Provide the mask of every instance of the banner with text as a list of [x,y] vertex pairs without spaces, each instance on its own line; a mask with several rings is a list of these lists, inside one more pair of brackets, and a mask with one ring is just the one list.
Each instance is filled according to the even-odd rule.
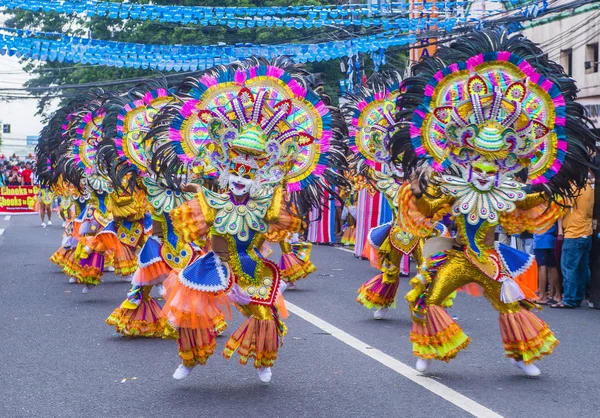
[[0,214],[16,214],[35,213],[37,208],[37,203],[39,190],[39,186],[5,186],[0,188]]

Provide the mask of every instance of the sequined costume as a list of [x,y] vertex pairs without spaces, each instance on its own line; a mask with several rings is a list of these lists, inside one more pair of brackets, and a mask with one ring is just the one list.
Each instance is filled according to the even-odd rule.
[[223,355],[228,359],[237,351],[241,365],[252,361],[263,381],[268,381],[286,330],[283,319],[286,315],[282,294],[284,286],[278,265],[264,257],[261,251],[267,235],[293,230],[297,218],[291,216],[282,200],[282,187],[286,188],[291,204],[301,214],[318,207],[326,188],[330,189],[345,182],[332,168],[344,164],[343,142],[337,129],[342,126],[340,113],[327,105],[326,98],[315,93],[306,72],[286,59],[279,59],[272,63],[258,58],[227,68],[218,68],[200,78],[183,103],[165,107],[163,113],[174,116],[167,127],[155,131],[155,160],[160,162],[160,172],[168,178],[177,178],[182,166],[193,166],[205,176],[215,173],[216,187],[186,185],[184,189],[197,191],[194,198],[171,211],[170,216],[175,232],[186,242],[205,240],[211,249],[181,270],[174,270],[165,282],[166,300],[163,312],[179,332],[178,347],[182,364],[174,374],[175,378],[184,378],[193,366],[205,363],[215,350],[216,342],[210,315],[213,309],[221,309],[226,313],[231,302],[248,318],[234,332],[226,343]]
[[[358,291],[357,302],[369,309],[384,310],[394,306],[399,285],[403,257],[413,256],[419,265],[422,260],[422,241],[425,237],[406,232],[399,212],[402,208],[404,195],[400,191],[402,186],[406,190],[407,183],[403,181],[403,174],[398,164],[392,164],[388,147],[389,139],[399,128],[394,118],[395,103],[400,94],[400,78],[397,73],[379,75],[372,80],[369,86],[363,88],[355,94],[348,96],[348,100],[344,106],[350,135],[351,163],[358,175],[364,178],[361,189],[364,195],[368,192],[381,194],[392,209],[394,216],[392,220],[370,229],[367,238],[366,251],[358,249],[358,255],[366,255],[381,272],[363,284]],[[443,233],[443,228],[433,228],[428,232],[432,235]],[[358,218],[364,218],[364,214],[359,214]]]
[[111,175],[113,183],[122,185],[117,192],[112,194],[111,207],[115,222],[107,227],[99,237],[103,243],[113,241],[112,247],[117,248],[114,258],[115,273],[131,277],[132,286],[123,302],[106,319],[107,324],[114,327],[118,333],[131,337],[143,337],[174,338],[177,334],[162,314],[160,305],[150,294],[154,285],[160,285],[168,275],[172,267],[169,263],[176,261],[178,266],[185,266],[185,261],[189,261],[192,251],[186,243],[176,257],[164,253],[163,236],[169,236],[169,228],[165,224],[169,211],[183,200],[184,195],[177,191],[167,190],[157,182],[157,177],[149,168],[150,152],[145,145],[144,136],[148,133],[153,119],[163,106],[173,100],[166,87],[156,82],[141,85],[129,91],[127,96],[112,97],[107,104],[108,113],[102,124],[105,132],[98,158]]
[[[510,37],[503,29],[474,33],[459,39],[414,67],[410,78],[403,82],[403,95],[399,97],[397,119],[409,123],[392,138],[391,147],[394,158],[409,148],[416,157],[404,162],[406,172],[411,173],[411,196],[407,196],[406,221],[410,232],[417,233],[423,223],[430,223],[450,212],[459,229],[455,239],[433,238],[424,244],[425,261],[419,266],[419,274],[410,282],[414,289],[406,295],[414,319],[410,338],[420,371],[427,370],[432,359],[449,361],[471,341],[441,306],[450,293],[467,284],[476,283],[499,314],[500,330],[506,356],[528,375],[535,376],[541,372],[530,364],[551,353],[558,342],[546,324],[531,312],[533,294],[529,289],[537,286],[537,268],[532,256],[494,242],[494,231],[497,224],[514,233],[525,231],[540,232],[550,227],[560,215],[562,198],[572,196],[585,182],[588,170],[579,161],[587,161],[595,138],[587,125],[581,106],[574,103],[574,82],[565,75],[561,67],[548,61],[534,44],[519,35]],[[523,179],[533,188],[528,194]]]

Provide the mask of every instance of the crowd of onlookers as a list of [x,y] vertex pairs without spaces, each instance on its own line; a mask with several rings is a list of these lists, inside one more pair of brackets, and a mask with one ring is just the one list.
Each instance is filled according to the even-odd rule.
[[527,233],[516,236],[507,236],[500,228],[498,236],[499,241],[523,251],[534,254],[538,267],[538,303],[548,305],[552,308],[569,309],[580,307],[582,303],[588,296],[591,276],[590,259],[592,244],[594,196],[594,175],[590,173],[587,185],[572,202],[568,202],[569,206],[564,215],[546,233],[534,235]]
[[26,160],[20,161],[16,159],[0,159],[0,186],[15,186],[30,185],[34,184],[33,161],[31,160]]

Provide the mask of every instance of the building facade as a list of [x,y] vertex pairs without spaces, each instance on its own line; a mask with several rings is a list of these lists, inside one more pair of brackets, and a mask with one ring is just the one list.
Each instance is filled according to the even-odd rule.
[[531,26],[523,31],[524,35],[539,44],[553,61],[561,64],[572,78],[576,80],[579,91],[577,100],[584,105],[588,115],[597,128],[600,128],[600,59],[599,55],[600,33],[600,10],[598,8],[578,13],[577,10],[571,13],[539,20],[534,22]]

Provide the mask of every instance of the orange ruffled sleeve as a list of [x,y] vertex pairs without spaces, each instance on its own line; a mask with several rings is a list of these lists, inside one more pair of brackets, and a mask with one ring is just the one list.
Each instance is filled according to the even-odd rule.
[[201,239],[207,235],[210,226],[214,221],[216,211],[208,205],[202,191],[196,194],[194,198],[170,212],[171,218],[175,232],[186,242],[192,242]]
[[265,238],[271,242],[279,242],[285,239],[287,234],[300,231],[302,224],[302,220],[290,212],[284,202],[284,198],[281,187],[274,190],[272,202],[265,217],[265,221],[269,224],[269,228]]
[[[435,224],[441,220],[446,214],[451,212],[451,207],[452,197],[443,195],[439,198],[431,198],[425,195],[417,199],[413,194],[410,187],[410,183],[405,182],[400,189],[398,200],[398,215],[397,222],[403,231],[412,233],[414,235],[425,238],[430,236]],[[431,193],[435,193],[435,190],[430,190]]]
[[531,233],[540,234],[544,233],[554,225],[556,221],[564,215],[565,208],[554,202],[549,203],[541,194],[536,193],[528,195],[525,201],[517,202],[517,207],[515,211],[508,213],[502,213],[500,217],[500,223],[503,229],[510,235],[519,234],[526,231]]

